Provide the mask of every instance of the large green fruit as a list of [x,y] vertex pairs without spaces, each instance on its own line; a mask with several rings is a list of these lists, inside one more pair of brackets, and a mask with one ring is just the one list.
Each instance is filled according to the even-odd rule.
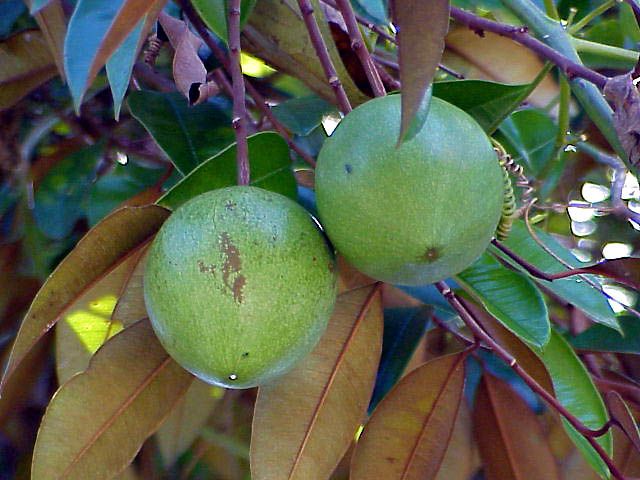
[[161,228],[149,251],[144,278],[144,296],[150,319],[158,338],[171,356],[185,368],[207,382],[231,388],[246,388],[260,384],[284,372],[314,347],[325,329],[334,305],[336,294],[336,277],[333,256],[314,220],[301,206],[284,196],[253,187],[229,187],[199,195],[176,210]]
[[358,269],[372,277],[386,282],[408,285],[428,284],[458,273],[467,267],[485,250],[493,235],[501,213],[503,197],[503,184],[501,168],[488,138],[479,125],[465,112],[437,98],[433,98],[425,125],[415,137],[396,148],[400,122],[400,95],[393,95],[372,100],[357,108],[345,117],[330,138],[326,140],[320,153],[315,177],[318,212],[324,228],[337,250]]

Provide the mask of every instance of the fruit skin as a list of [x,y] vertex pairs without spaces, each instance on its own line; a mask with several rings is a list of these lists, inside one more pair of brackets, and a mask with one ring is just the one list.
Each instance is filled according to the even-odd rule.
[[206,382],[231,388],[247,388],[261,384],[284,372],[313,348],[324,331],[336,299],[336,278],[333,255],[313,218],[301,206],[284,196],[254,187],[241,186],[216,190],[197,196],[176,210],[162,226],[149,251],[144,276],[144,296],[151,323],[162,345],[178,363]]
[[425,125],[415,137],[396,148],[400,122],[400,95],[392,95],[371,100],[349,113],[325,142],[319,155],[315,179],[318,212],[326,232],[339,253],[365,274],[385,282],[408,285],[429,284],[459,273],[473,262],[485,249],[493,236],[500,216],[503,196],[501,168],[488,138],[479,125],[462,110],[437,98],[433,98]]

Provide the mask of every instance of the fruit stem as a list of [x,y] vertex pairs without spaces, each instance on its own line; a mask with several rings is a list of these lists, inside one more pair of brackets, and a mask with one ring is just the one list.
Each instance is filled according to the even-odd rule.
[[330,57],[327,47],[322,35],[314,14],[314,8],[309,0],[298,0],[298,4],[304,20],[312,44],[315,50],[329,84],[334,91],[340,110],[345,114],[349,113],[352,109],[351,105]]
[[379,74],[374,64],[363,38],[360,30],[358,26],[355,14],[349,0],[336,0],[337,6],[343,17],[348,31],[351,43],[351,47],[358,57],[361,63],[373,92],[376,97],[382,96],[386,95],[386,91]]
[[625,478],[601,445],[597,442],[596,438],[607,433],[611,425],[609,421],[600,428],[593,430],[584,425],[581,421],[570,412],[551,394],[545,389],[527,372],[520,366],[515,357],[499,344],[483,329],[470,312],[445,282],[436,282],[436,287],[454,309],[476,338],[489,346],[497,356],[507,363],[522,380],[536,393],[541,397],[584,437],[598,454],[610,470],[612,476],[620,480],[624,480]]
[[229,49],[230,49],[229,60],[229,69],[232,81],[233,113],[232,125],[236,133],[237,153],[236,157],[237,165],[237,181],[238,185],[248,185],[250,180],[250,171],[248,154],[247,129],[246,120],[245,87],[240,60],[241,47],[240,44],[240,26],[241,0],[230,0],[229,4],[228,19]]

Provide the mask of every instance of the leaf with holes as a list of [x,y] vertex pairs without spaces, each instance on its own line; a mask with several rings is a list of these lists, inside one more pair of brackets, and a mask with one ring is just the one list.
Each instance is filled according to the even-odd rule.
[[251,445],[251,470],[254,480],[313,479],[328,478],[345,453],[365,415],[373,387],[382,341],[382,316],[379,287],[368,286],[346,292],[338,296],[335,310],[326,332],[313,352],[292,371],[270,384],[260,387],[255,409]]
[[45,412],[35,444],[32,467],[32,478],[59,478],[84,480],[112,477],[124,470],[133,459],[145,440],[152,434],[186,392],[194,378],[171,359],[157,340],[149,322],[144,320],[124,330],[106,343],[96,354],[85,372],[74,377],[59,388]]
[[473,416],[475,433],[485,470],[486,480],[501,480],[505,479],[524,480],[531,479],[560,480],[558,469],[549,444],[544,435],[542,427],[534,413],[521,398],[508,384],[485,372],[476,396]]
[[401,127],[398,142],[409,140],[415,136],[421,129],[426,119],[430,97],[429,88],[444,50],[444,41],[449,25],[449,0],[434,0],[427,2],[420,0],[397,0],[394,5],[394,15],[398,30],[400,77],[402,85],[402,102]]
[[412,480],[433,478],[440,469],[452,434],[463,392],[465,352],[437,358],[414,370],[402,379],[378,406],[369,420],[357,444],[351,466],[351,480],[362,480],[376,478]]
[[157,231],[170,213],[165,209],[156,205],[144,207],[128,207],[117,211],[107,217],[80,240],[73,251],[62,261],[48,279],[36,296],[23,321],[12,348],[0,388],[6,383],[16,368],[34,346],[57,322],[75,300],[111,271]]

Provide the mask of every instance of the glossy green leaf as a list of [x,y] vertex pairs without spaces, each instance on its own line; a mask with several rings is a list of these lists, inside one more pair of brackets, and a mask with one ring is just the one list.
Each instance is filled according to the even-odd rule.
[[468,113],[490,134],[514,109],[518,107],[530,92],[530,85],[526,84],[520,85],[511,85],[479,80],[457,80],[433,83],[433,95],[457,106]]
[[531,345],[542,347],[549,341],[550,327],[547,309],[541,294],[533,282],[523,275],[505,267],[486,251],[475,263],[456,276],[464,289],[480,301],[490,313],[512,332]]
[[131,75],[138,51],[140,45],[143,40],[143,28],[146,20],[141,19],[133,30],[129,34],[118,48],[109,59],[106,64],[106,71],[112,94],[114,105],[114,117],[118,121],[122,102],[130,82]]
[[84,214],[82,203],[88,194],[91,187],[91,182],[95,179],[97,164],[102,154],[104,145],[100,143],[81,150],[70,155],[52,168],[41,183],[35,195],[34,217],[39,228],[50,238],[59,240],[69,235],[76,223]]
[[527,173],[537,175],[542,171],[553,157],[555,142],[558,128],[549,115],[540,110],[532,109],[516,111],[503,121],[500,125],[497,137],[513,157],[516,162],[525,166]]
[[602,352],[618,352],[625,353],[640,354],[640,323],[637,317],[631,316],[618,317],[618,319],[622,332],[617,331],[603,325],[594,325],[570,340],[571,345],[575,348],[580,350]]
[[[228,0],[193,0],[192,3],[206,24],[218,37],[227,43],[228,35],[227,29],[228,9]],[[241,0],[241,28],[245,24],[251,13],[257,1],[258,0]]]
[[388,14],[388,5],[386,0],[352,0],[351,2],[355,11],[365,17],[371,20],[378,25],[385,25],[389,23]]
[[418,344],[422,338],[429,324],[431,310],[427,308],[405,308],[387,309],[384,313],[384,330],[382,352],[377,374],[376,383],[369,407],[370,413],[380,401],[398,381],[402,375]]
[[178,92],[164,93],[143,90],[130,93],[128,100],[128,104],[132,114],[144,126],[182,174],[186,175],[201,163],[217,154],[235,140],[234,132],[230,126],[231,120],[228,114],[216,105],[208,103],[190,107],[184,97]]
[[402,84],[402,102],[401,125],[398,143],[411,139],[421,130],[427,115],[430,98],[430,86],[444,50],[444,39],[449,27],[449,0],[432,0],[428,2],[421,0],[402,0],[395,3],[394,9],[395,21],[398,28],[398,55],[400,70],[400,80]]
[[66,75],[76,111],[78,111],[84,94],[99,71],[116,49],[125,39],[149,10],[162,0],[79,0],[70,19],[64,46],[64,64]]
[[[578,276],[548,282],[543,280],[533,279],[538,283],[581,310],[595,321],[616,329],[620,328],[618,322],[605,296]],[[515,221],[508,239],[503,243],[518,255],[545,272],[554,273],[567,269],[563,265],[541,248],[529,234],[523,221]],[[565,248],[561,245],[550,235],[536,228],[536,233],[540,239],[548,248],[565,261],[574,267],[581,266],[579,261]],[[588,278],[598,281],[596,276],[587,275]]]
[[90,226],[97,224],[104,217],[123,203],[146,188],[155,184],[163,173],[162,169],[142,167],[130,161],[127,165],[116,164],[112,171],[103,175],[91,186],[86,203],[85,210]]
[[272,110],[277,119],[292,132],[298,135],[303,136],[309,135],[321,122],[324,115],[335,111],[335,107],[323,99],[317,96],[307,96],[287,100],[273,107]]
[[[603,401],[585,367],[565,339],[553,329],[550,340],[544,349],[538,350],[539,355],[550,373],[557,398],[562,405],[588,427],[594,429],[602,427],[608,420],[608,415]],[[593,468],[602,475],[609,477],[607,467],[597,453],[577,431],[565,421],[563,422],[568,434]],[[610,456],[612,449],[612,438],[610,432],[596,439]]]
[[[288,146],[284,140],[278,134],[271,132],[262,132],[248,138],[249,152],[249,157],[251,168],[251,180],[250,184],[285,195],[293,199],[297,199],[295,179],[292,172]],[[235,185],[237,180],[236,148],[234,143],[219,154],[203,163],[183,179],[163,196],[158,203],[169,208],[174,209],[193,197],[199,194],[215,189]]]

